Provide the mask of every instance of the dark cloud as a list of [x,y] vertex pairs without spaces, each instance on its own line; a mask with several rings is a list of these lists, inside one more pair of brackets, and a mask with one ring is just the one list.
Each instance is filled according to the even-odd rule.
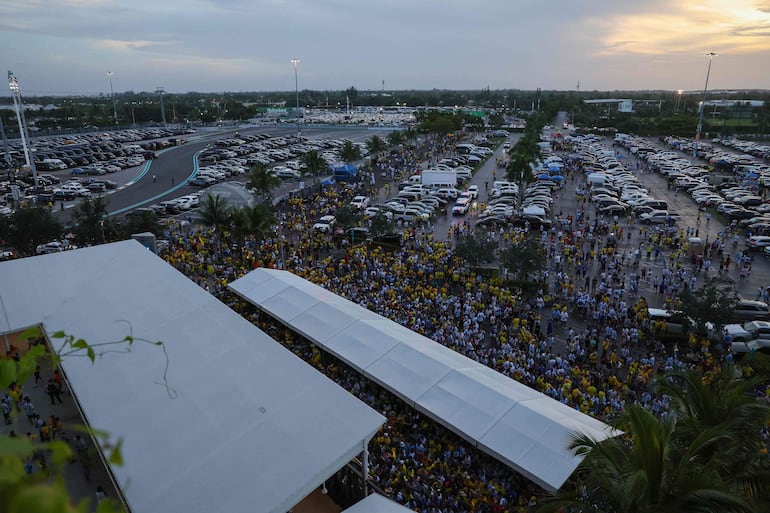
[[730,32],[730,35],[738,37],[750,37],[754,38],[759,37],[770,37],[770,24],[758,24],[756,25],[746,25],[734,27]]

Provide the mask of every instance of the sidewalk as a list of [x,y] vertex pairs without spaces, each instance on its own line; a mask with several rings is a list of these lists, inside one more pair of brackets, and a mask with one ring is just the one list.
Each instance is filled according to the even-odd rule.
[[[66,376],[63,376],[63,386],[62,403],[51,404],[51,400],[46,392],[48,380],[53,377],[53,371],[45,362],[41,362],[41,382],[36,385],[33,376],[22,386],[22,396],[29,397],[37,412],[44,421],[48,421],[51,415],[58,417],[64,422],[64,433],[75,456],[76,452],[72,441],[76,435],[80,435],[87,443],[88,447],[87,451],[90,463],[90,479],[86,478],[83,465],[78,461],[64,465],[61,469],[70,496],[75,504],[86,498],[92,499],[89,511],[96,511],[95,493],[97,486],[101,486],[110,498],[117,499],[118,495],[102,461],[89,437],[76,428],[85,424],[66,382]],[[3,424],[0,432],[7,437],[13,430],[19,438],[31,433],[35,441],[39,440],[38,430],[22,411],[14,414],[11,425]],[[12,346],[18,349],[20,357],[26,354],[29,347],[27,340],[21,338],[20,333],[5,335],[3,342],[6,350]],[[33,466],[33,472],[44,472],[36,461]],[[46,455],[46,461],[50,465],[50,455]],[[63,440],[63,436],[57,436],[56,440]]]

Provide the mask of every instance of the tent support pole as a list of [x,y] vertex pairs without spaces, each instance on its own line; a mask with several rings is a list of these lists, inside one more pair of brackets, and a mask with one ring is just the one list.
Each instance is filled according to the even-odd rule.
[[367,484],[368,478],[368,467],[369,463],[368,458],[368,441],[365,440],[363,444],[362,472],[363,492],[363,496],[366,497],[368,496],[368,488]]

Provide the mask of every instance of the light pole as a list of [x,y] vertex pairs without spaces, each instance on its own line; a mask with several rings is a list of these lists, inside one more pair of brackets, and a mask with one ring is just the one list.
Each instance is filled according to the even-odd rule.
[[682,89],[678,89],[677,92],[677,98],[675,106],[675,113],[673,113],[678,115],[681,98],[684,91]]
[[18,81],[14,74],[9,69],[8,74],[8,82],[12,95],[20,132],[20,136],[24,153],[26,163],[32,173],[35,187],[39,186],[37,173],[33,158],[31,157],[28,142],[29,137],[27,132],[26,123],[23,110],[23,106]]
[[301,134],[300,126],[299,113],[299,106],[298,83],[298,64],[300,63],[300,59],[294,58],[290,62],[294,65],[295,83],[296,107],[297,134],[298,139]]
[[112,80],[113,72],[109,71],[107,73],[109,80],[110,90],[113,108],[114,120],[115,125],[119,124],[118,123],[118,118],[117,114],[115,97],[114,93]]
[[702,129],[703,112],[705,108],[705,104],[708,84],[713,57],[717,54],[713,52],[709,52],[705,55],[707,55],[709,59],[703,95],[699,110],[699,117],[697,125],[694,147],[694,156],[697,157],[698,155],[698,146]]

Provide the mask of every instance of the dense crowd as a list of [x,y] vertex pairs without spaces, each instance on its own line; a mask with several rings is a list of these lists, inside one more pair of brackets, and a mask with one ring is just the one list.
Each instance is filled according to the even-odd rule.
[[[283,267],[579,410],[608,421],[630,403],[637,403],[664,417],[669,409],[669,397],[654,394],[652,383],[661,372],[693,367],[706,376],[722,363],[723,354],[706,338],[691,337],[680,344],[666,345],[660,339],[666,327],[648,317],[648,297],[673,305],[682,291],[695,288],[704,277],[730,268],[730,258],[724,250],[732,235],[725,230],[710,241],[707,237],[701,259],[691,259],[688,245],[700,228],[650,227],[635,225],[632,218],[603,217],[587,202],[579,200],[576,210],[554,214],[553,228],[533,234],[522,229],[492,231],[487,235],[503,244],[514,244],[529,236],[538,236],[549,261],[541,275],[544,285],[533,297],[524,299],[520,291],[504,287],[499,280],[485,278],[468,270],[453,253],[453,243],[435,240],[432,225],[405,227],[403,243],[398,249],[351,243],[311,230],[314,220],[341,207],[366,186],[337,185],[324,188],[314,196],[289,198],[281,207],[281,229],[271,238],[234,243],[206,230],[188,236],[169,232],[172,244],[165,258],[186,275],[256,321],[258,315],[226,292],[226,284],[256,267]],[[511,470],[475,450],[450,433],[287,330],[263,318],[260,326],[388,418],[387,426],[373,439],[371,477],[390,497],[418,511],[512,511],[536,501],[539,492]],[[387,180],[400,180],[412,173],[429,154],[423,150],[407,148],[381,159],[371,173]],[[571,182],[580,180],[580,165],[573,164],[565,170]],[[467,223],[458,225],[453,235],[460,236],[471,227]],[[744,256],[738,255],[741,269],[747,266]],[[585,194],[584,184],[578,184],[578,193]]]

